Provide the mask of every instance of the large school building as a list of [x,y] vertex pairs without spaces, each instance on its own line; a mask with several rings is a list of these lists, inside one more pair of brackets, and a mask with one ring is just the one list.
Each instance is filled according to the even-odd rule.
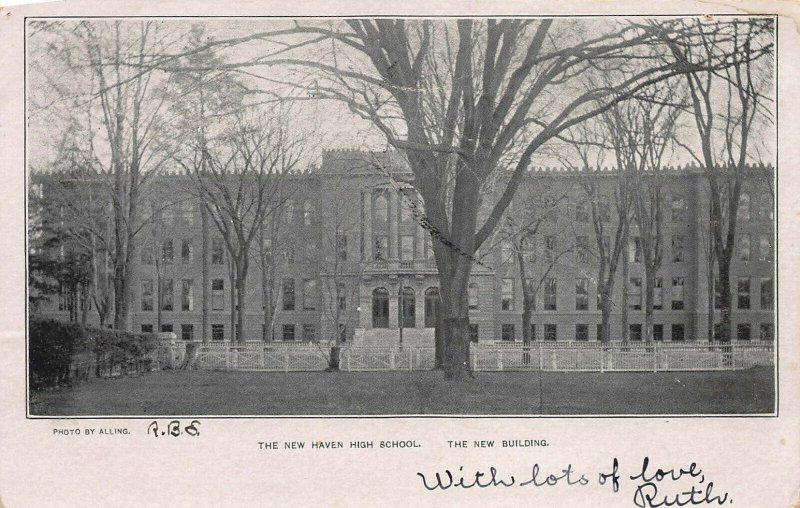
[[[285,178],[284,188],[273,201],[275,208],[251,243],[246,289],[244,340],[253,341],[297,342],[330,340],[340,333],[351,343],[375,345],[408,344],[431,345],[439,306],[438,277],[429,232],[419,224],[424,209],[413,188],[413,176],[396,153],[325,150],[320,166]],[[523,283],[533,290],[529,335],[535,341],[595,341],[599,338],[601,317],[597,287],[599,272],[598,238],[611,248],[618,221],[617,171],[610,169],[576,171],[558,168],[536,168],[528,172],[498,232],[478,250],[469,285],[470,320],[474,342],[522,341]],[[142,228],[136,236],[130,316],[130,330],[173,332],[183,340],[206,340],[231,341],[235,334],[230,308],[240,305],[233,291],[228,249],[217,225],[210,217],[204,230],[198,195],[189,176],[162,175],[144,204]],[[708,290],[716,278],[709,274],[709,191],[705,174],[696,167],[662,169],[659,200],[661,261],[654,284],[654,341],[708,341],[709,314],[716,312]],[[741,194],[730,283],[733,291],[732,336],[739,340],[773,340],[775,331],[773,168],[749,167]],[[645,279],[641,236],[632,217],[628,239],[616,272],[610,328],[611,340],[622,340],[624,321],[630,341],[642,340],[645,315]],[[35,314],[68,319],[71,305],[88,305],[89,322],[98,321],[90,299],[55,295],[38,306]],[[40,195],[64,190],[56,173],[33,175],[31,181]],[[496,190],[487,187],[485,206],[490,206]],[[590,192],[601,206],[591,208]],[[30,220],[47,220],[33,212]]]

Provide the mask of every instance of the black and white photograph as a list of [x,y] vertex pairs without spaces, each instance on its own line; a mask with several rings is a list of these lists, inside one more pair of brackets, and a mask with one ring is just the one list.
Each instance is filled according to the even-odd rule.
[[774,414],[776,410],[776,48],[774,16],[593,17],[161,18],[29,18],[25,24],[28,364],[30,416],[265,415],[624,415]]
[[0,290],[0,450],[0,508],[115,506],[463,507],[514,506],[663,508],[667,506],[800,508],[800,296],[794,276],[800,269],[799,97],[800,7],[770,0],[742,0],[732,5],[682,0],[655,3],[523,0],[417,2],[228,0],[211,1],[12,0],[0,7],[0,234],[4,246]]

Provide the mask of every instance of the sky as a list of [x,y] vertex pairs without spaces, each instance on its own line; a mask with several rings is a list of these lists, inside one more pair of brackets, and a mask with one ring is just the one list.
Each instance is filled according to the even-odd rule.
[[[48,167],[55,157],[55,146],[71,119],[77,119],[85,125],[88,111],[93,111],[92,130],[98,133],[95,149],[101,160],[108,159],[108,150],[104,148],[99,109],[85,95],[93,85],[85,72],[74,73],[75,68],[66,64],[60,54],[48,55],[46,43],[62,44],[69,39],[68,32],[75,27],[69,23],[48,33],[31,31],[35,40],[28,40],[28,154],[31,167]],[[310,147],[306,165],[318,164],[322,149],[355,148],[367,150],[383,150],[389,148],[386,139],[370,122],[355,115],[342,102],[316,99],[294,102],[291,107],[291,120],[299,136],[308,136]],[[295,23],[291,20],[241,18],[229,19],[191,20],[204,26],[207,35],[218,40],[241,37],[258,32],[290,27]],[[255,66],[243,68],[242,78],[249,86],[282,93],[287,91],[286,83],[304,82],[309,77],[288,66]],[[232,62],[248,62],[281,47],[267,41],[250,41],[221,50],[220,54]],[[186,20],[165,20],[159,30],[169,51],[180,50],[183,44],[179,39],[190,27]],[[755,158],[770,162],[774,161],[772,140],[774,136],[772,125],[764,125],[753,151]],[[296,57],[331,61],[330,48],[315,46],[312,50],[306,48],[292,53]],[[547,153],[562,151],[562,147],[552,145],[533,158],[533,166],[560,166],[556,158]],[[693,117],[683,114],[679,132],[688,145],[696,146]],[[684,165],[692,161],[684,149],[676,148],[667,161],[670,165]],[[587,34],[607,27],[609,23],[601,19],[585,21]],[[339,65],[365,68],[366,62],[357,60],[338,61]],[[71,56],[79,68],[83,61],[82,52],[77,50]],[[63,101],[57,87],[67,91],[75,100]],[[259,106],[268,115],[275,106],[270,103]],[[123,23],[134,25],[137,20],[124,20]],[[289,44],[297,39],[282,39]]]

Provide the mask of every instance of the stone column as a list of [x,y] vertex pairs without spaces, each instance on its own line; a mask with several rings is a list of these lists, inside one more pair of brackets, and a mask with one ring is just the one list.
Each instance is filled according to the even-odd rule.
[[388,211],[388,226],[387,230],[388,240],[388,248],[389,250],[388,259],[393,260],[398,260],[398,233],[397,229],[398,221],[398,196],[395,190],[389,190]]
[[371,190],[363,191],[364,209],[363,219],[364,243],[365,241],[364,250],[364,261],[371,262],[373,258],[373,251],[372,216],[372,194]]
[[372,328],[372,296],[368,287],[362,284],[360,288],[360,300],[359,304],[360,308],[359,317],[359,326],[367,330]]
[[416,321],[415,324],[415,328],[420,329],[424,329],[425,317],[424,313],[425,303],[425,299],[424,288],[422,288],[416,293],[415,308],[415,317]]
[[399,299],[398,295],[390,289],[389,304],[389,313],[388,320],[390,329],[399,329],[398,316],[398,311]]

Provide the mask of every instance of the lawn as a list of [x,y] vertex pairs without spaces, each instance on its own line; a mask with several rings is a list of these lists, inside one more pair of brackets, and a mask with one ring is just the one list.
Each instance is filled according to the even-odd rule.
[[639,373],[584,373],[532,372],[478,373],[475,378],[459,384],[443,381],[441,372],[385,372],[337,373],[309,372],[287,373],[200,371],[159,371],[136,377],[92,380],[67,389],[32,393],[30,415],[95,415],[99,416],[134,415],[433,415],[461,414],[470,415],[540,414],[549,415],[600,414],[728,414],[772,413],[774,409],[773,368],[761,367],[743,371]]

